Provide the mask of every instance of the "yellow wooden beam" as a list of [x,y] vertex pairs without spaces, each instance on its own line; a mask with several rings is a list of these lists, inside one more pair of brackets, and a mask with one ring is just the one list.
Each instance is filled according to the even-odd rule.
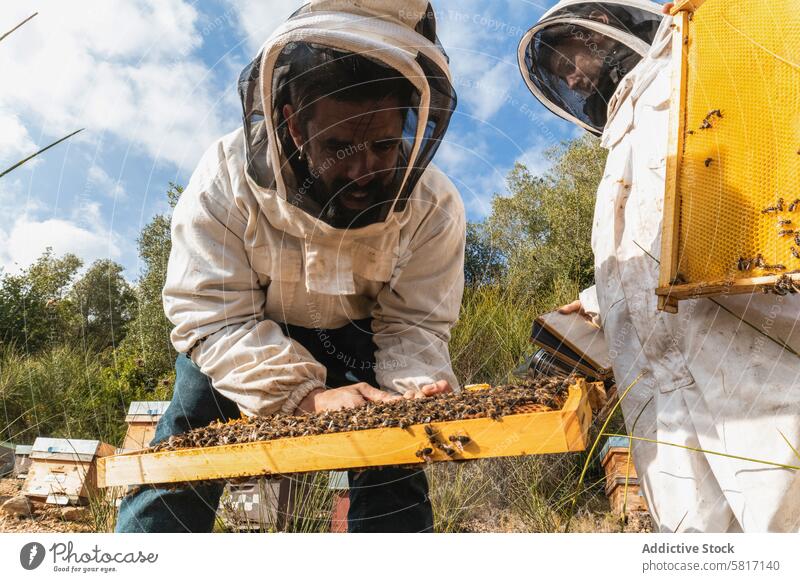
[[[771,275],[759,277],[745,278],[727,281],[719,281],[706,283],[686,284],[657,288],[656,293],[661,296],[667,296],[680,300],[690,299],[709,296],[746,294],[755,292],[765,287],[774,285],[778,281],[778,276]],[[800,274],[786,275],[800,284]]]
[[568,398],[562,410],[510,415],[497,420],[486,418],[430,423],[440,440],[449,445],[448,437],[452,435],[468,435],[471,441],[452,457],[430,444],[423,425],[414,425],[407,428],[386,428],[280,439],[239,444],[148,453],[130,453],[101,458],[98,462],[98,484],[102,487],[167,483],[264,475],[385,466],[422,464],[427,461],[416,455],[417,451],[430,447],[429,460],[433,462],[579,451],[585,450],[592,413],[588,400],[588,387],[582,379],[569,388]]
[[674,3],[671,13],[673,16],[680,12],[693,12],[697,10],[706,0],[680,0]]
[[[659,287],[663,289],[670,286],[678,271],[679,255],[680,195],[678,185],[684,145],[685,129],[686,80],[688,61],[687,57],[688,51],[687,43],[689,22],[687,13],[681,12],[675,16],[672,43],[673,66],[672,75],[672,90],[670,103],[669,136],[665,175],[664,211],[662,225],[661,258],[659,277]],[[658,309],[672,313],[677,313],[677,300],[668,294],[658,298]]]

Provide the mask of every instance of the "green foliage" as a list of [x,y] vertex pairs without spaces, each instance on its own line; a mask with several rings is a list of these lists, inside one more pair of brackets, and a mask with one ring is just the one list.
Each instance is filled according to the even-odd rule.
[[450,348],[456,374],[463,383],[502,383],[530,350],[529,336],[532,323],[537,316],[574,300],[580,291],[593,283],[593,257],[591,249],[591,232],[595,194],[605,164],[605,153],[596,139],[589,136],[563,143],[545,153],[552,165],[543,177],[533,176],[522,164],[517,164],[508,176],[510,197],[495,196],[490,216],[482,223],[472,223],[468,226],[465,265],[467,282],[459,320],[452,333]]
[[67,254],[60,258],[53,257],[52,247],[48,247],[42,256],[30,267],[18,275],[4,275],[0,284],[0,345],[15,345],[29,353],[36,353],[41,350],[71,340],[77,323],[77,310],[68,295],[71,284],[82,264],[81,260],[73,254]]
[[566,289],[577,291],[593,283],[593,260],[591,248],[591,234],[595,195],[603,172],[606,153],[595,138],[587,136],[563,144],[550,150],[545,154],[551,163],[550,169],[542,176],[534,176],[522,164],[517,164],[507,178],[511,197],[494,197],[491,214],[484,227],[491,235],[491,240],[506,259],[509,273],[519,272],[517,281],[532,294],[560,292]]
[[78,310],[80,321],[80,333],[84,340],[84,344],[100,351],[121,342],[125,335],[126,326],[131,319],[136,300],[133,290],[122,275],[123,267],[112,261],[105,259],[95,261],[84,275],[75,283],[70,292],[70,299]]
[[465,263],[465,283],[467,287],[496,283],[500,280],[505,269],[504,257],[498,248],[494,245],[489,232],[479,223],[468,222],[466,230]]
[[[132,319],[128,327],[128,333],[120,347],[121,358],[131,361],[141,361],[141,370],[127,379],[141,382],[138,386],[143,389],[152,389],[172,373],[177,354],[170,340],[171,323],[165,316],[162,298],[162,290],[165,284],[168,261],[171,248],[170,229],[171,216],[162,214],[154,217],[149,224],[145,226],[138,240],[138,248],[143,267],[136,290],[136,302]],[[170,205],[173,209],[184,189],[171,183],[167,194]]]

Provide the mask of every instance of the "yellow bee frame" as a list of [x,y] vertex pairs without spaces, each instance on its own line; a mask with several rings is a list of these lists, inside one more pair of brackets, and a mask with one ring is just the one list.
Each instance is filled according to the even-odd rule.
[[[460,461],[491,457],[500,457],[583,451],[586,447],[592,412],[589,402],[589,385],[581,378],[569,388],[567,400],[561,410],[508,415],[496,420],[484,418],[431,423],[427,425],[413,425],[406,428],[385,428],[298,437],[238,444],[147,453],[136,452],[105,457],[98,460],[98,483],[100,487],[170,483],[267,475],[281,475],[304,472],[398,465],[415,465],[427,462]],[[440,441],[450,444],[449,437],[455,435],[469,437],[462,450],[456,451],[452,456],[431,445],[428,433],[432,429]],[[418,454],[428,448],[425,455]]]
[[800,17],[792,0],[755,0],[743,4],[721,0],[683,0],[673,8],[673,74],[659,284],[659,309],[675,313],[680,300],[726,294],[751,293],[760,289],[792,292],[792,284],[800,285],[800,193],[795,182],[800,171],[800,116],[795,105],[800,96]]

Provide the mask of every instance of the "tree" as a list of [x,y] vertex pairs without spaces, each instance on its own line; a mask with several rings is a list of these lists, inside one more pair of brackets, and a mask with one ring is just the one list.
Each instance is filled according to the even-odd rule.
[[[170,333],[173,326],[165,316],[162,297],[162,292],[166,279],[167,266],[171,248],[170,227],[171,216],[164,214],[158,214],[144,228],[138,240],[139,254],[144,266],[135,291],[136,305],[122,348],[121,356],[137,362],[137,380],[152,388],[167,375],[172,373],[177,354],[170,340]],[[171,183],[167,195],[170,207],[174,208],[183,190],[181,186]]]
[[504,257],[499,249],[493,243],[490,232],[483,223],[468,222],[466,232],[465,259],[465,285],[470,286],[483,285],[499,282],[505,271]]
[[592,284],[594,268],[591,246],[591,235],[595,195],[604,169],[606,153],[596,138],[588,136],[564,143],[544,153],[552,165],[543,176],[534,176],[523,164],[516,164],[508,177],[509,197],[495,196],[486,226],[491,233],[492,241],[507,260],[508,270],[517,285],[521,285],[533,294],[545,294],[568,288],[573,293]]
[[99,351],[111,346],[115,346],[121,342],[125,335],[127,325],[131,319],[136,302],[136,298],[132,288],[122,275],[123,267],[111,260],[103,259],[94,262],[80,280],[75,283],[70,292],[70,298],[78,310],[80,317],[80,328],[76,334],[83,339],[85,345]]
[[79,316],[68,294],[73,279],[83,263],[77,256],[69,253],[60,258],[54,258],[52,247],[48,247],[39,259],[19,275],[5,275],[0,283],[0,343],[14,345],[30,354],[70,339]]

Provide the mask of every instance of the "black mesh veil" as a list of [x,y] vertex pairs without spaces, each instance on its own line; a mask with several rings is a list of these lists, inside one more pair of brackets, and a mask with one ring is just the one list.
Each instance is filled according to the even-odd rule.
[[659,5],[643,0],[624,0],[600,2],[580,2],[573,0],[564,0],[552,9],[522,38],[519,54],[520,66],[530,89],[546,106],[557,114],[578,124],[596,134],[601,134],[606,123],[608,103],[620,82],[643,57],[652,41],[663,17]]

